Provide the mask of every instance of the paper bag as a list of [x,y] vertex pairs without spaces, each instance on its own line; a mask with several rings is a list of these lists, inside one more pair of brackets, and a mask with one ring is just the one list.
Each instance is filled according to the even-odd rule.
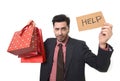
[[25,53],[32,52],[39,50],[37,48],[37,44],[35,40],[34,39],[36,38],[35,33],[36,30],[34,29],[36,29],[33,21],[32,21],[27,25],[20,31],[15,32],[9,46],[7,51],[10,53],[14,54],[15,55],[24,56],[28,56],[26,57],[30,56],[28,57],[33,56],[38,54],[36,53],[32,53],[28,55],[28,54]]
[[39,31],[38,40],[39,40],[38,43],[39,43],[38,47],[40,51],[40,54],[36,55],[37,56],[27,57],[21,57],[21,63],[42,63],[46,61],[46,57],[44,45],[42,34],[42,30],[41,29],[37,30]]

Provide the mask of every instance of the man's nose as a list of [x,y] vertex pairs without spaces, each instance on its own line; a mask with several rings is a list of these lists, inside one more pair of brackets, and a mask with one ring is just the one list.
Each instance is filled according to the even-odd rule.
[[62,30],[59,30],[58,33],[60,36],[62,34]]

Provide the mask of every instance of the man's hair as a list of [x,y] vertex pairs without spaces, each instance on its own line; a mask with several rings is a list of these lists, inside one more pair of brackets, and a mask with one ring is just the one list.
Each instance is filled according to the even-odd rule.
[[69,28],[70,24],[70,18],[63,14],[59,14],[61,15],[57,15],[53,17],[52,22],[54,26],[55,21],[56,22],[64,22],[64,20],[67,24]]

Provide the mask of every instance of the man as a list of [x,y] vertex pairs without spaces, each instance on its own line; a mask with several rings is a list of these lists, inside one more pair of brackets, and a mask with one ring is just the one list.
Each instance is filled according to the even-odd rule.
[[85,63],[86,63],[92,67],[102,72],[106,72],[107,71],[110,64],[110,58],[113,51],[112,47],[106,42],[110,39],[110,38],[112,35],[112,25],[108,23],[104,23],[106,24],[101,28],[101,31],[99,35],[99,46],[98,53],[97,55],[93,54],[86,44],[85,41],[74,39],[72,38],[68,35],[70,27],[70,18],[63,14],[58,15],[54,16],[52,21],[53,25],[54,33],[56,37],[57,38],[50,38],[46,40],[44,44],[45,46],[46,54],[46,58],[47,58],[46,62],[45,62],[41,64],[40,81],[57,81],[60,79],[57,80],[57,73],[60,73],[62,70],[58,72],[57,67],[58,50],[59,50],[58,44],[61,43],[62,43],[63,52],[64,68],[64,74],[60,76],[64,76],[64,80],[62,81],[85,81]]

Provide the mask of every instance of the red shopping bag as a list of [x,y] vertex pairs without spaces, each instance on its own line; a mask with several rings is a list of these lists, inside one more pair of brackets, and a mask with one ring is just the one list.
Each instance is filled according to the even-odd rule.
[[[40,29],[38,29],[38,36],[37,34],[38,38],[37,40],[39,40],[38,43],[38,48],[40,52],[39,53],[41,54],[35,55],[37,56],[27,57],[21,57],[21,63],[42,63],[46,61],[46,57],[45,52],[43,39],[42,34],[42,30]],[[32,53],[31,51],[30,53]],[[33,51],[33,53],[34,53],[34,52]]]
[[[15,32],[9,46],[7,51],[10,53],[12,53],[12,54],[21,56],[28,57],[33,56],[38,54],[37,51],[38,51],[37,46],[36,40],[33,39],[36,39],[36,34],[35,36],[36,32],[36,28],[34,22],[35,21],[32,21],[27,25],[20,31]],[[35,52],[33,53],[27,53],[29,52]]]
[[19,54],[18,57],[28,57],[35,56],[39,54],[41,54],[40,40],[40,39],[39,35],[40,37],[39,30],[37,27],[35,27],[33,32],[32,41],[31,41],[33,44],[33,46],[31,47],[36,48],[32,51],[31,49],[30,51],[23,54]]

